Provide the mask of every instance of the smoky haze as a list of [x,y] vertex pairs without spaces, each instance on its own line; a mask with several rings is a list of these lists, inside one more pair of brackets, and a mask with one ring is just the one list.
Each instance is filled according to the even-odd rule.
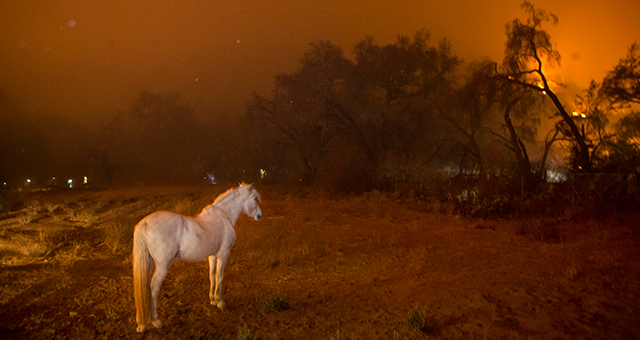
[[[87,176],[105,184],[121,181],[126,183],[191,182],[199,180],[208,172],[239,181],[249,170],[253,174],[269,161],[254,130],[258,128],[245,113],[256,93],[267,98],[272,94],[276,75],[294,72],[313,41],[328,41],[343,49],[346,58],[352,59],[354,45],[370,35],[380,47],[395,43],[398,34],[411,37],[423,27],[431,33],[429,44],[436,46],[444,37],[449,40],[453,54],[469,62],[485,57],[501,62],[505,40],[504,27],[511,19],[524,17],[519,1],[453,1],[438,3],[419,1],[326,1],[317,3],[292,1],[251,1],[240,4],[232,1],[100,1],[89,4],[82,1],[39,2],[27,1],[4,1],[0,6],[0,89],[2,132],[1,179],[20,185],[27,177],[43,183]],[[584,88],[590,79],[600,80],[625,54],[630,44],[638,40],[640,3],[629,0],[605,2],[538,1],[533,4],[554,13],[560,18],[558,26],[545,26],[563,56],[561,67],[550,71],[557,79]]]

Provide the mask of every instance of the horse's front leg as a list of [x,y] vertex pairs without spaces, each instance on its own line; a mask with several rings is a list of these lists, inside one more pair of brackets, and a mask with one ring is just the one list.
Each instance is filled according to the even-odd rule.
[[226,258],[222,259],[215,256],[209,256],[210,276],[210,291],[209,295],[210,299],[210,304],[218,307],[222,310],[226,309],[226,305],[222,298],[222,282],[224,275],[224,269],[226,262]]

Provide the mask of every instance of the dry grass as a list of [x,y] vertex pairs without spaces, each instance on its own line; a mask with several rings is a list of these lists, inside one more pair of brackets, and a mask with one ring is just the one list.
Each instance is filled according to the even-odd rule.
[[37,218],[40,209],[39,206],[34,205],[30,205],[23,214],[19,215],[18,220],[19,224],[24,225],[29,224]]
[[55,251],[64,246],[68,242],[65,234],[54,228],[43,226],[31,233],[26,233],[16,234],[7,239],[0,240],[0,250],[6,251],[19,254],[25,257],[27,261],[41,259],[50,257]]
[[180,197],[175,201],[173,209],[169,209],[176,213],[187,216],[195,216],[201,212],[203,208],[197,200],[196,202],[193,198],[187,197]]
[[[375,191],[362,196],[329,198],[308,193],[299,197],[260,188],[264,218],[257,222],[241,216],[236,227],[237,238],[227,268],[223,293],[229,308],[225,313],[208,304],[208,263],[174,262],[162,287],[159,308],[166,327],[143,335],[148,338],[281,339],[422,339],[428,337],[456,339],[477,338],[637,338],[638,284],[637,216],[620,228],[605,223],[559,220],[494,221],[457,218],[441,214],[437,202],[402,204],[396,196]],[[94,225],[84,227],[66,217],[60,222],[46,216],[21,226],[15,215],[0,222],[0,251],[8,243],[25,261],[6,264],[0,270],[0,329],[17,338],[140,338],[135,332],[130,256],[133,227],[144,215],[162,208],[191,216],[215,198],[215,191],[202,196],[190,194],[194,190],[152,195],[140,189],[135,194],[114,192],[105,205],[98,194],[68,200],[67,206],[80,212],[91,211],[99,218]],[[279,313],[265,313],[280,307],[284,303],[291,306]],[[38,244],[49,250],[24,253]],[[64,214],[59,207],[53,216]],[[54,235],[63,231],[69,236]]]
[[420,309],[417,304],[409,310],[407,317],[403,320],[404,324],[411,329],[420,332],[424,331],[426,324],[426,320],[423,313]]
[[253,334],[253,331],[249,328],[247,324],[245,322],[244,327],[243,327],[239,329],[237,339],[240,340],[254,340],[258,338]]
[[280,312],[289,309],[289,303],[280,297],[280,292],[276,293],[278,294],[273,294],[268,298],[260,302],[263,309],[268,313],[273,312]]
[[133,249],[132,238],[133,240],[133,232],[139,219],[127,209],[120,209],[115,214],[115,216],[112,221],[103,225],[101,231],[104,239],[104,243],[113,254],[122,254],[131,253]]

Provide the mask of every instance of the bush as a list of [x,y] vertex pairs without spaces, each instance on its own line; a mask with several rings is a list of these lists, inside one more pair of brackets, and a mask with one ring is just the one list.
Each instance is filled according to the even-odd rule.
[[267,299],[262,301],[262,306],[264,310],[268,313],[273,311],[278,312],[280,312],[289,309],[289,305],[285,300],[281,299],[279,291],[277,294],[272,295]]

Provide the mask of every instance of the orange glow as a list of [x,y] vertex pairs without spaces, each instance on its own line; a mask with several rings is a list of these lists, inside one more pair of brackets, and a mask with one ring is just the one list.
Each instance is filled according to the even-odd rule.
[[[140,90],[155,92],[177,92],[202,115],[214,110],[221,112],[244,112],[247,100],[255,92],[268,94],[275,74],[292,72],[312,41],[327,40],[343,48],[349,57],[354,44],[369,35],[382,45],[394,42],[398,34],[409,35],[425,27],[432,34],[431,43],[436,44],[444,37],[450,41],[453,52],[468,62],[487,56],[498,63],[504,57],[504,25],[516,18],[524,19],[525,15],[520,7],[521,1],[503,0],[482,0],[471,2],[424,2],[409,0],[390,2],[372,2],[367,0],[308,2],[286,1],[275,6],[275,2],[195,1],[182,2],[130,1],[121,0],[88,2],[73,0],[48,1],[0,1],[0,63],[3,67],[0,86],[10,98],[16,98],[26,110],[61,115],[89,123],[127,108]],[[562,56],[562,64],[553,68],[552,78],[586,87],[590,79],[600,80],[626,53],[631,43],[640,39],[639,2],[623,0],[601,2],[593,0],[578,3],[538,0],[535,6],[559,16],[558,26],[543,25]]]

